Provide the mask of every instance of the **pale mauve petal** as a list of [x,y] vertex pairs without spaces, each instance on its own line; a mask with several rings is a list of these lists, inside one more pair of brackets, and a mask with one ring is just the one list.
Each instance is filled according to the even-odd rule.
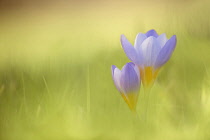
[[124,35],[121,35],[121,43],[124,50],[124,51],[129,59],[133,62],[136,63],[138,63],[139,60],[138,57],[136,50],[132,45],[127,39]]
[[138,93],[140,86],[140,84],[138,76],[132,65],[133,64],[128,63],[123,67],[120,80],[121,87],[125,93]]
[[115,68],[114,71],[114,81],[115,85],[118,90],[118,91],[122,93],[123,92],[121,86],[120,82],[121,76],[121,71],[117,68]]
[[135,41],[134,47],[137,49],[140,47],[143,42],[147,37],[145,34],[140,33],[138,34],[137,35]]
[[158,36],[157,32],[153,29],[151,30],[149,30],[145,35],[148,37],[153,36],[154,37],[158,37]]
[[157,37],[157,41],[158,41],[161,47],[163,47],[168,40],[165,33],[162,34]]
[[176,45],[177,39],[176,40],[176,35],[173,35],[166,43],[162,49],[161,50],[156,60],[155,64],[155,68],[159,68],[160,67],[164,64],[169,60],[171,56],[173,51],[174,51]]
[[144,62],[144,66],[152,66],[154,64],[157,57],[160,51],[161,47],[158,42],[156,38],[152,36],[149,37],[145,40],[144,41],[141,46],[143,56]]

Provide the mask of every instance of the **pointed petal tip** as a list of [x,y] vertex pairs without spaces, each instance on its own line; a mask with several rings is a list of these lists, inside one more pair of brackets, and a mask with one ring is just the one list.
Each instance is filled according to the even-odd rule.
[[151,29],[146,32],[156,32],[156,30],[155,29]]
[[171,38],[177,39],[177,36],[175,35],[174,34]]
[[133,68],[134,69],[135,68],[135,64],[133,62],[130,62],[126,63],[122,69],[123,72],[123,68],[124,70]]
[[120,37],[120,41],[122,45],[123,48],[125,44],[130,43],[124,34],[123,33]]
[[134,66],[136,65],[132,62],[129,62],[125,65],[129,65]]
[[121,34],[120,38],[122,43],[123,38],[124,39],[126,39],[125,35],[123,34]]
[[114,66],[113,64],[111,67],[112,70],[116,68],[115,64]]
[[112,76],[114,73],[114,71],[116,67],[117,66],[113,65],[111,66]]
[[147,32],[156,32],[156,30],[154,29],[152,29]]
[[177,39],[176,35],[173,35],[171,38],[173,37],[177,43]]
[[145,35],[148,37],[152,36],[157,37],[158,37],[158,35],[156,31],[157,30],[152,29],[148,31]]
[[132,62],[137,63],[138,63],[139,59],[138,61],[138,56],[136,50],[133,46],[125,36],[126,35],[121,35],[121,44],[124,51],[127,56]]
[[158,55],[158,56],[155,63],[155,68],[158,68],[165,64],[170,58],[176,46],[177,40],[176,35],[173,35],[166,43]]
[[161,47],[162,48],[168,40],[168,39],[165,33],[163,33],[157,37],[157,41],[158,41]]
[[174,48],[176,46],[177,40],[177,39],[176,35],[174,35],[169,39],[170,43],[174,44]]
[[138,33],[136,36],[135,42],[134,46],[136,49],[140,47],[140,46],[147,37],[146,35],[142,33]]

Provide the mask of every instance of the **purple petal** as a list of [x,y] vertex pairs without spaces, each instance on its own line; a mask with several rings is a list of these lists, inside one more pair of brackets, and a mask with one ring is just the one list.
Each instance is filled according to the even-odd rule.
[[140,86],[140,79],[139,79],[137,74],[134,68],[134,65],[130,63],[128,63],[123,67],[120,80],[121,88],[123,89],[124,93],[138,93]]
[[120,84],[121,71],[115,66],[113,64],[111,68],[112,72],[112,78],[116,87],[118,90],[118,91],[122,93],[121,87]]
[[127,56],[132,62],[137,63],[138,63],[138,57],[137,53],[135,49],[132,45],[127,39],[124,35],[121,35],[121,43],[125,53],[126,53]]
[[140,78],[140,74],[139,69],[137,65],[131,62],[130,62],[126,64],[130,64],[134,69],[138,77],[139,81],[141,81]]
[[138,34],[137,35],[135,41],[134,48],[135,46],[136,50],[140,47],[143,42],[147,37],[145,34],[140,33]]
[[114,70],[116,67],[117,66],[113,65],[111,67],[112,77],[114,81]]
[[138,77],[139,81],[141,81],[140,73],[139,68],[136,64],[134,67],[133,67]]
[[151,30],[149,30],[145,35],[148,37],[153,36],[154,37],[158,37],[158,36],[157,32],[153,29]]
[[144,65],[147,66],[152,66],[154,64],[157,57],[161,49],[161,47],[158,42],[156,38],[152,36],[149,37],[145,40],[144,41],[141,46],[143,56],[144,60]]
[[176,37],[176,35],[173,35],[166,43],[162,49],[161,50],[156,60],[155,64],[155,68],[159,68],[160,67],[168,61],[171,56],[171,55],[175,48],[177,40]]
[[161,35],[157,37],[157,41],[158,41],[161,47],[163,47],[168,40],[165,33],[161,34]]
[[[130,65],[133,67],[136,65],[132,62],[128,62],[125,66],[129,64]],[[124,67],[123,66],[123,68],[124,68]]]

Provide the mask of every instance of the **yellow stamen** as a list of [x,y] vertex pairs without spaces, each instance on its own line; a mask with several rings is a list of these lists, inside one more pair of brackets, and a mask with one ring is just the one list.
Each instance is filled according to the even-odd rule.
[[137,98],[138,100],[138,94],[134,93],[130,93],[124,94],[123,93],[121,94],[123,98],[128,105],[131,110],[135,112],[136,110]]
[[156,78],[159,71],[159,69],[154,70],[154,68],[152,67],[143,67],[145,68],[140,68],[140,73],[143,85],[146,87],[148,87],[152,86]]

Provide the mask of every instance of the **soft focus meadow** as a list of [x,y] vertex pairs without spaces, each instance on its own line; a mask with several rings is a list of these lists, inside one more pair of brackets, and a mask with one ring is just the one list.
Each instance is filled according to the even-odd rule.
[[[3,0],[0,5],[0,140],[141,140],[210,140],[210,134],[210,18],[210,2],[206,0],[189,0],[183,1],[179,0],[135,1],[98,1],[94,0],[88,1],[23,1],[18,5],[19,0],[7,2]],[[177,46],[170,60],[161,70],[151,91],[146,125],[141,119],[144,115],[142,105],[142,94],[144,90],[142,85],[137,107],[138,119],[134,116],[113,84],[110,68],[113,64],[120,68],[129,61],[120,44],[120,35],[124,33],[133,44],[137,33],[144,32],[154,28],[159,34],[166,33],[168,38],[175,34],[177,38]]]

